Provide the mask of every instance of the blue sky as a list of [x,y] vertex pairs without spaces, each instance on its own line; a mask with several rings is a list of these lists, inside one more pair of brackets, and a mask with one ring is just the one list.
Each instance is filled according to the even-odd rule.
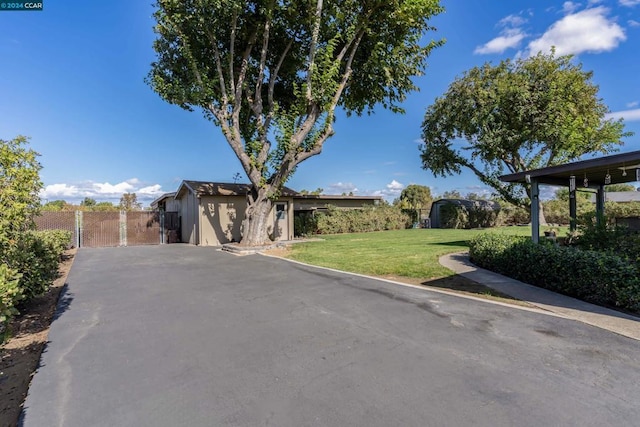
[[[145,204],[164,192],[174,191],[183,179],[232,182],[234,174],[243,170],[217,128],[197,113],[186,112],[161,100],[143,81],[155,56],[151,46],[154,38],[151,1],[112,0],[107,2],[79,0],[44,0],[43,12],[0,12],[0,139],[10,139],[20,134],[31,137],[31,146],[42,155],[43,199],[77,201],[85,197],[117,202],[123,192],[133,191]],[[448,178],[437,178],[421,168],[419,153],[420,126],[426,107],[466,70],[488,61],[495,62],[556,46],[557,53],[574,53],[585,69],[594,71],[593,81],[600,86],[600,95],[616,117],[625,117],[626,129],[637,133],[626,140],[621,152],[640,149],[640,0],[587,0],[580,2],[516,0],[509,1],[479,0],[468,2],[444,0],[445,13],[432,20],[438,31],[428,37],[447,39],[445,46],[433,51],[426,74],[415,81],[422,90],[411,95],[404,105],[406,115],[395,115],[379,107],[373,116],[347,118],[340,114],[335,125],[336,134],[326,144],[322,154],[303,163],[287,185],[297,190],[323,188],[326,195],[352,191],[361,195],[378,194],[392,201],[406,184],[428,185],[436,195],[450,189],[465,192],[490,192],[468,172]]]

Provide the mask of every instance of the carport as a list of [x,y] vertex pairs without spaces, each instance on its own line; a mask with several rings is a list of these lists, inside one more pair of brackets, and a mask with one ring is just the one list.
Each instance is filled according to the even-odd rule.
[[576,230],[576,191],[578,186],[596,191],[596,216],[598,221],[604,220],[605,185],[640,181],[640,151],[619,154],[527,171],[501,176],[500,181],[514,183],[531,183],[531,210],[532,238],[534,242],[538,242],[540,229],[539,216],[539,184],[569,187],[569,194],[570,230]]

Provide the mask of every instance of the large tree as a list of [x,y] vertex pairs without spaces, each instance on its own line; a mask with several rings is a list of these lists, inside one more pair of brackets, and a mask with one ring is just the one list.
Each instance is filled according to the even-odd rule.
[[257,245],[267,241],[268,217],[272,204],[287,180],[301,162],[320,153],[325,142],[334,133],[333,124],[337,106],[345,110],[347,114],[369,112],[378,104],[397,112],[403,111],[400,105],[409,92],[417,89],[411,79],[424,71],[428,54],[443,41],[423,41],[426,32],[432,30],[428,20],[443,10],[437,0],[158,0],[155,14],[157,38],[154,45],[157,56],[147,81],[162,98],[187,110],[201,109],[206,117],[219,127],[241,164],[252,185],[252,192],[248,195],[242,245]]
[[437,176],[447,176],[460,173],[463,168],[468,168],[485,184],[493,188],[500,197],[517,206],[530,208],[530,184],[505,184],[498,179],[500,175],[566,163],[591,153],[609,153],[621,143],[621,138],[631,135],[624,132],[622,120],[606,119],[607,107],[598,96],[598,87],[591,81],[592,73],[583,70],[581,64],[575,64],[570,56],[555,56],[553,51],[549,54],[540,53],[532,57],[515,60],[505,60],[494,66],[488,63],[471,69],[452,83],[445,94],[437,99],[427,110],[422,126],[423,145],[421,155],[423,167]]

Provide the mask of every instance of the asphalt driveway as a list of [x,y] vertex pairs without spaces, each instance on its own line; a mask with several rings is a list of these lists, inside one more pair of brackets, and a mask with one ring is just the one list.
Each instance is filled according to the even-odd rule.
[[640,415],[640,342],[587,325],[555,317],[298,265],[282,260],[256,255],[239,257],[210,248],[175,245],[141,247],[84,249],[78,251],[40,367],[34,378],[23,412],[25,426],[416,426],[637,425]]

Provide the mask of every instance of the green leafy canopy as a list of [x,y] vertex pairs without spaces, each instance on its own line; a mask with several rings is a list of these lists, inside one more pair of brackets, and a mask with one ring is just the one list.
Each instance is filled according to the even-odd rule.
[[147,79],[148,84],[165,100],[188,110],[201,109],[207,117],[220,127],[254,186],[278,191],[300,162],[320,153],[323,142],[333,134],[335,108],[340,107],[350,114],[370,113],[378,103],[394,111],[402,111],[401,104],[408,93],[417,89],[411,79],[423,73],[429,53],[444,41],[422,41],[425,33],[434,29],[427,20],[443,11],[438,0],[341,0],[297,1],[269,0],[255,1],[225,0],[157,0],[155,13],[157,38],[153,46],[157,55]]
[[598,86],[591,82],[592,73],[582,70],[581,64],[575,64],[570,56],[556,56],[553,50],[550,54],[540,53],[529,58],[502,61],[497,65],[486,64],[471,69],[452,83],[445,94],[437,99],[427,110],[422,126],[423,145],[421,149],[422,165],[436,176],[445,176],[460,173],[463,168],[468,168],[485,184],[491,186],[501,197],[514,204],[525,207],[529,205],[528,186],[501,183],[499,175],[566,163],[591,153],[609,153],[622,143],[621,138],[632,135],[624,130],[623,122],[605,118],[608,108],[598,96]]

